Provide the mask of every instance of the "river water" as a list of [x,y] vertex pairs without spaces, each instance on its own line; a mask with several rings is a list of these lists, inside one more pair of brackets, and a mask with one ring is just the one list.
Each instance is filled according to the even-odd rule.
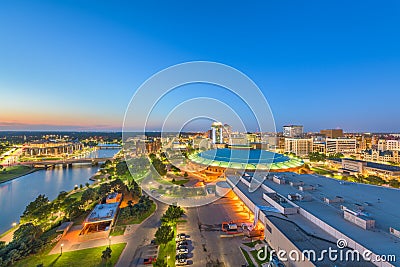
[[[10,228],[13,222],[18,222],[20,217],[26,206],[40,194],[45,194],[51,200],[55,199],[58,195],[60,191],[69,191],[73,189],[75,185],[85,185],[86,182],[93,183],[88,179],[97,172],[99,168],[98,166],[84,165],[77,165],[67,168],[57,167],[45,170],[40,170],[13,180],[0,184],[0,234]],[[84,157],[94,158],[113,157],[120,149],[102,149],[92,152]]]

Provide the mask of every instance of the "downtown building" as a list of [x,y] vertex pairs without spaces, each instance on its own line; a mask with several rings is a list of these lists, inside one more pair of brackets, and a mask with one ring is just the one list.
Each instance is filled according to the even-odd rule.
[[293,138],[300,137],[303,135],[303,126],[301,125],[287,125],[283,126],[283,136],[285,137],[289,137]]
[[328,129],[324,130],[321,130],[320,133],[328,138],[339,138],[344,136],[343,131],[342,129]]
[[380,151],[387,151],[385,150],[392,151],[400,151],[400,140],[391,140],[379,139],[378,142],[378,148],[376,148]]
[[357,150],[357,140],[354,138],[326,138],[326,154],[334,154],[338,153],[347,154],[355,154]]
[[287,153],[292,153],[300,157],[308,156],[309,153],[312,152],[312,146],[313,142],[311,138],[285,138],[285,147],[284,152]]
[[331,167],[337,168],[339,172],[349,175],[356,175],[360,174],[367,175],[375,175],[380,177],[387,181],[394,179],[400,179],[400,167],[396,166],[369,161],[358,160],[347,158],[341,159],[329,159],[328,162]]

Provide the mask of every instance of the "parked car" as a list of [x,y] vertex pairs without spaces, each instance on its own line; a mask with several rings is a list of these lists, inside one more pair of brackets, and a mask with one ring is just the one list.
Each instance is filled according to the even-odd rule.
[[182,240],[184,241],[179,241],[177,242],[177,246],[188,246],[188,241],[186,240]]
[[187,259],[188,258],[187,254],[178,254],[180,255],[176,255],[176,260],[183,259]]
[[144,261],[145,266],[146,265],[150,265],[157,260],[155,259],[157,258],[151,257],[147,258],[145,258]]
[[186,240],[186,234],[182,233],[180,234],[178,234],[176,238],[177,241],[181,241]]
[[179,246],[176,251],[178,255],[179,254],[185,254],[189,252],[188,248],[184,246]]
[[187,265],[188,264],[187,259],[177,259],[175,264],[177,265],[175,266],[180,266]]

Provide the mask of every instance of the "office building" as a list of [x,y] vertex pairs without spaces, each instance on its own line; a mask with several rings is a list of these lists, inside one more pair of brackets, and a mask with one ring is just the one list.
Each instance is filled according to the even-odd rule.
[[327,129],[325,130],[321,130],[320,133],[324,135],[328,138],[337,138],[345,136],[343,134],[343,130],[341,129]]
[[400,151],[400,140],[386,140],[386,148],[387,150],[396,151]]
[[303,134],[303,126],[299,125],[285,125],[287,126],[283,126],[283,136],[286,137],[292,137],[290,138],[301,137]]
[[211,126],[212,136],[212,140],[213,144],[217,144],[223,143],[223,126],[221,122],[213,122]]
[[292,153],[298,156],[302,157],[303,156],[307,156],[311,151],[312,153],[312,143],[313,143],[311,138],[285,138],[285,147],[284,152],[287,153]]
[[352,138],[327,138],[326,141],[326,153],[329,154],[334,154],[338,153],[347,154],[355,154],[356,152],[356,143],[357,145],[356,139]]

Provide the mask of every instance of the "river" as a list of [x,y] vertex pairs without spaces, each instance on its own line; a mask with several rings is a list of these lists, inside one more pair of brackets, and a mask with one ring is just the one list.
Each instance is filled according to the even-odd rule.
[[[45,170],[40,170],[7,182],[0,184],[0,234],[10,228],[13,222],[18,222],[20,217],[26,206],[40,194],[45,194],[51,200],[55,199],[58,195],[60,191],[69,191],[73,189],[75,185],[85,185],[86,182],[93,183],[88,179],[95,174],[99,168],[98,166],[84,165],[75,165],[69,168],[63,168],[60,166]],[[120,149],[102,149],[92,152],[84,157],[94,158],[113,157]]]

